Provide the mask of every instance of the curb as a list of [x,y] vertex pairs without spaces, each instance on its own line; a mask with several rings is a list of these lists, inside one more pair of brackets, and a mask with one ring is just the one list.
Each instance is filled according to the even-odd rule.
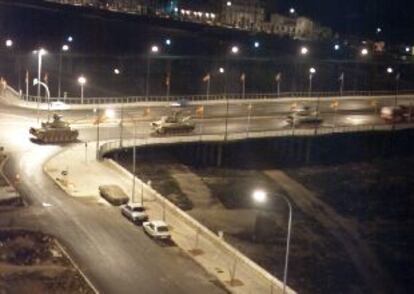
[[80,274],[86,282],[91,289],[96,293],[100,293],[96,288],[85,274],[80,268],[74,261],[67,251],[60,242],[56,239],[55,238],[55,243],[57,246],[63,253],[68,259],[74,267]]

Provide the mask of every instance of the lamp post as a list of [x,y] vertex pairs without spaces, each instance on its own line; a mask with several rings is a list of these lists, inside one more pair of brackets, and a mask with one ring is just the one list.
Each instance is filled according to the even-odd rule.
[[80,76],[78,79],[78,83],[80,84],[81,92],[81,104],[85,103],[84,102],[84,85],[85,85],[87,81],[85,77],[84,76]]
[[[286,288],[288,273],[288,267],[290,248],[291,233],[292,217],[292,205],[290,201],[287,197],[282,194],[275,194],[278,196],[283,199],[287,204],[289,210],[288,227],[286,246],[285,261],[284,269],[283,284],[283,292],[281,293],[285,294],[286,292]],[[255,202],[259,204],[262,204],[266,202],[268,197],[266,192],[262,190],[257,190],[253,192],[252,197]]]
[[313,77],[316,72],[316,69],[313,67],[312,66],[309,70],[309,89],[308,94],[309,92],[309,97],[311,97],[312,91],[312,83]]
[[[38,75],[37,80],[40,81],[41,81],[42,60],[43,55],[44,55],[47,53],[45,49],[41,48],[40,49],[33,52],[35,54],[38,56]],[[41,88],[41,84],[39,83],[37,83],[37,122],[39,122],[39,114],[40,100]]]
[[46,83],[44,83],[37,79],[34,79],[33,82],[33,86],[39,85],[37,86],[43,86],[45,89],[47,98],[48,110],[48,122],[50,118],[50,92],[48,87]]
[[147,70],[146,83],[145,92],[146,100],[148,100],[149,92],[150,81],[151,59],[151,55],[157,54],[159,51],[159,47],[155,45],[153,45],[152,47],[151,45],[150,53],[147,58]]
[[60,53],[59,54],[59,66],[58,83],[58,98],[62,97],[61,96],[61,81],[62,67],[62,63],[63,53],[66,53],[71,48],[66,44],[64,44],[61,49]]

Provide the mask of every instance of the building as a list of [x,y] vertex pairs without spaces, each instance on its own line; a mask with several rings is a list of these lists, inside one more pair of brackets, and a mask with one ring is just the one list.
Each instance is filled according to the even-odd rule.
[[253,30],[260,30],[265,20],[265,11],[262,2],[258,0],[240,0],[226,1],[222,0],[220,11],[220,22],[224,25],[230,26],[242,29]]
[[275,34],[281,36],[285,36],[297,39],[311,40],[331,38],[332,32],[329,28],[323,27],[314,22],[310,19],[305,17],[288,17],[283,15],[277,14],[272,14],[269,22],[263,22],[263,31],[271,34]]

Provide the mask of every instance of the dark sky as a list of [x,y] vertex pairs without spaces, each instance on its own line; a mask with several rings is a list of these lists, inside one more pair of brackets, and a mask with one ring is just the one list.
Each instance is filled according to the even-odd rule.
[[399,41],[414,42],[414,0],[265,0],[269,8],[272,8],[280,12],[287,12],[289,7],[294,6],[299,14],[308,16],[321,23],[330,26],[336,31],[347,33],[356,34],[361,33],[375,35],[375,30],[379,25],[383,30],[385,38]]

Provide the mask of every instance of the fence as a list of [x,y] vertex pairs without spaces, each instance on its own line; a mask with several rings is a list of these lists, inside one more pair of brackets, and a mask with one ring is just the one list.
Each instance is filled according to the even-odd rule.
[[[253,93],[244,95],[231,93],[227,94],[201,95],[166,96],[137,96],[115,97],[89,97],[83,99],[83,104],[87,105],[108,104],[123,104],[145,102],[168,102],[187,101],[191,102],[204,101],[244,100],[250,99],[255,100],[263,100],[279,98],[306,98],[329,97],[341,97],[341,95],[337,92],[312,92],[310,96],[308,92],[284,92],[279,95],[275,93]],[[347,91],[343,93],[343,97],[352,97],[365,96],[369,97],[376,96],[386,96],[395,97],[396,93],[392,91]],[[47,103],[48,101],[46,97],[40,97],[40,101],[37,96],[25,96],[20,94],[13,90],[16,96],[25,101],[32,102]],[[49,102],[54,102],[59,101],[68,104],[81,104],[81,98],[72,97],[68,98],[63,98],[51,97]],[[414,90],[405,90],[399,92],[398,95],[405,95],[414,94]]]

